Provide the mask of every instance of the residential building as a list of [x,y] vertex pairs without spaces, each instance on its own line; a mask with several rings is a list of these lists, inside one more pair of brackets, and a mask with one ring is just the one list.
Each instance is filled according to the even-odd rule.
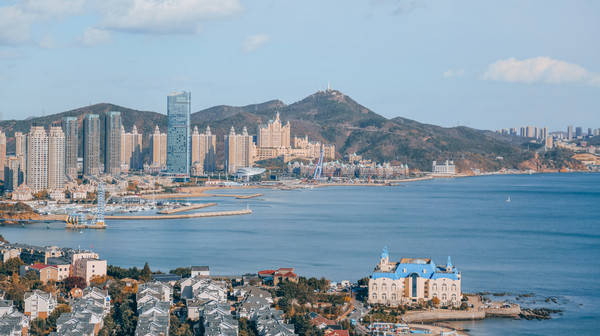
[[380,259],[369,279],[368,298],[369,304],[380,304],[394,306],[406,304],[421,303],[437,298],[442,305],[455,306],[459,305],[462,298],[461,285],[461,274],[452,264],[449,256],[446,265],[437,265],[429,258],[403,258],[398,262],[390,262],[387,246],[381,254]]
[[257,148],[287,148],[291,147],[290,142],[290,133],[291,127],[289,121],[284,125],[281,121],[279,112],[277,112],[274,120],[269,120],[266,124],[258,126],[257,135]]
[[27,185],[35,192],[49,188],[48,187],[48,136],[45,130],[42,126],[32,126],[30,132],[27,138],[28,142],[27,149],[28,158],[27,159]]
[[105,173],[112,175],[116,175],[120,174],[121,168],[121,131],[122,125],[120,112],[110,111],[105,115],[105,134],[104,141],[105,139],[104,154],[104,163]]
[[22,160],[16,156],[7,156],[7,162],[6,167],[4,173],[4,185],[6,191],[15,191],[18,187],[20,185],[24,182],[24,174],[23,169],[21,165]]
[[195,126],[192,133],[191,148],[191,160],[192,164],[201,167],[201,172],[196,173],[203,174],[206,172],[211,172],[216,170],[216,135],[212,134],[209,126],[208,125],[204,133],[199,133],[197,126]]
[[57,305],[57,300],[55,295],[38,290],[33,290],[35,291],[25,293],[24,298],[24,314],[32,318],[32,319],[39,318],[45,319],[53,312]]
[[23,181],[26,181],[27,161],[27,149],[28,143],[27,138],[27,134],[23,134],[22,132],[15,132],[15,155],[19,160],[19,165],[23,173]]
[[191,269],[191,278],[196,278],[194,277],[201,276],[206,277],[210,276],[210,271],[209,266],[192,266]]
[[121,127],[121,167],[127,170],[138,170],[142,168],[142,145],[143,137],[141,133],[138,133],[137,127],[133,125],[131,132],[125,132],[124,127]]
[[77,177],[78,169],[77,170],[78,147],[78,136],[79,132],[78,119],[75,117],[63,117],[62,122],[63,131],[65,138],[65,175],[72,179]]
[[293,282],[297,282],[298,280],[297,274],[294,273],[294,268],[280,268],[276,270],[263,270],[258,272],[258,276],[264,283],[275,286],[282,282],[286,282],[289,281]]
[[27,336],[28,334],[30,321],[29,317],[22,313],[18,311],[14,305],[12,300],[0,300],[0,335],[7,336]]
[[245,126],[241,134],[236,134],[233,125],[228,135],[225,135],[225,158],[226,170],[229,174],[233,174],[240,168],[249,167],[253,165],[254,161],[254,145],[252,137],[249,135]]
[[104,319],[110,312],[111,299],[106,290],[101,290],[94,287],[88,287],[81,292],[81,297],[74,300],[71,305],[71,312],[61,314],[57,321],[57,332],[49,334],[58,336],[63,335],[93,336],[97,335],[100,330],[103,326]]
[[190,125],[191,103],[191,93],[183,91],[170,94],[167,98],[168,130],[167,133],[167,169],[168,173],[185,177],[189,177],[190,165]]
[[433,161],[432,166],[432,172],[434,175],[447,176],[455,175],[456,173],[456,166],[455,166],[453,161],[446,160],[444,163],[438,164],[437,161]]
[[49,131],[48,140],[48,189],[61,189],[64,187],[65,177],[65,136],[61,127],[51,126]]
[[20,276],[25,276],[28,272],[32,271],[36,273],[40,281],[44,284],[48,283],[50,281],[56,282],[59,281],[58,270],[56,266],[37,263],[32,265],[24,265],[20,266]]
[[89,258],[78,258],[73,263],[73,276],[84,278],[86,282],[89,286],[91,280],[95,277],[105,276],[107,271],[107,264],[106,260],[102,260]]
[[582,137],[583,135],[583,128],[581,127],[576,127],[575,132],[575,137],[578,138]]
[[165,167],[167,160],[167,133],[161,133],[159,128],[157,124],[154,131],[150,136],[150,144],[152,155],[152,161],[151,165],[154,167]]
[[100,173],[100,119],[98,114],[89,114],[85,116],[83,123],[83,175],[96,176]]
[[0,130],[0,178],[4,180],[5,182],[5,174],[4,172],[7,161],[6,150],[6,136],[4,132]]
[[169,331],[170,309],[172,301],[172,289],[170,286],[160,282],[153,282],[139,285],[136,297],[138,316],[138,321],[135,333],[136,336],[167,336]]
[[567,131],[567,140],[572,140],[573,138],[573,126],[569,125],[571,126],[568,126]]

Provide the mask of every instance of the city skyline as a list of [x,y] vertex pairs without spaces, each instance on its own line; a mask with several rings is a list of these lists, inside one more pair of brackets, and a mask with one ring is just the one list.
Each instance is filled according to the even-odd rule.
[[[52,6],[45,6],[43,1],[8,2],[0,7],[0,78],[11,85],[0,91],[2,119],[47,115],[94,103],[107,102],[138,109],[166,113],[161,95],[181,86],[195,93],[192,111],[222,104],[240,106],[277,99],[292,103],[332,82],[332,86],[362,102],[365,106],[388,118],[399,116],[446,127],[460,125],[489,130],[508,127],[514,124],[546,124],[552,131],[576,122],[594,127],[598,124],[599,57],[600,49],[595,41],[599,30],[597,15],[600,3],[579,1],[566,3],[556,1],[508,2],[501,6],[473,1],[451,3],[378,0],[355,2],[249,3],[231,0],[214,3],[208,0],[188,1],[123,1],[109,10],[94,0],[79,0],[68,4],[58,1]],[[36,92],[36,99],[25,99],[31,92]],[[160,12],[160,20],[150,19]]]

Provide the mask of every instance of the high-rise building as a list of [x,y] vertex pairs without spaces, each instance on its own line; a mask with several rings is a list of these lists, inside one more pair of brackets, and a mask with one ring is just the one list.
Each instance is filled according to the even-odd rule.
[[3,181],[4,179],[4,171],[6,164],[6,136],[4,132],[0,130],[0,177]]
[[578,138],[582,136],[583,136],[583,131],[582,127],[576,127],[575,134],[576,137]]
[[571,126],[568,126],[567,131],[567,140],[572,140],[573,138],[573,126],[569,125]]
[[77,167],[78,149],[78,119],[75,117],[64,117],[62,121],[63,132],[65,137],[65,175],[71,178],[76,178],[78,171]]
[[48,138],[48,189],[61,189],[64,187],[65,175],[65,136],[61,127],[56,126],[52,126],[49,131]]
[[84,175],[97,176],[100,172],[100,120],[98,114],[89,114],[85,116],[83,123],[83,171]]
[[47,189],[48,185],[48,136],[43,126],[32,126],[29,134],[27,138],[27,184],[32,190],[37,191]]
[[121,112],[111,111],[106,114],[105,121],[105,136],[104,159],[104,163],[105,173],[113,175],[120,175],[121,161]]
[[18,186],[22,184],[24,181],[23,167],[20,166],[21,160],[18,156],[8,156],[7,161],[6,168],[4,172],[4,183],[6,191],[12,191],[16,190]]
[[510,128],[510,135],[513,136],[517,136],[517,128]]
[[593,136],[593,132],[592,128],[588,128],[588,132],[587,133],[588,137],[592,137]]
[[277,112],[274,120],[269,120],[268,124],[260,125],[258,126],[257,137],[257,147],[262,148],[286,148],[290,147],[290,131],[291,127],[289,121],[284,125],[283,125],[281,121],[279,112]]
[[27,180],[26,179],[27,163],[27,134],[20,132],[15,132],[15,155],[19,160],[19,166],[23,174],[23,181]]
[[183,91],[170,94],[167,98],[168,130],[167,133],[167,169],[168,173],[176,175],[189,176],[190,168],[190,125],[191,103],[191,93]]
[[534,126],[527,126],[526,129],[526,137],[530,138],[534,138],[535,136],[535,131]]
[[522,137],[526,137],[526,128],[524,127],[520,127],[520,130],[519,135]]
[[544,140],[548,137],[549,133],[548,135],[548,129],[547,127],[543,127],[541,132],[541,136],[540,136],[542,140]]
[[209,126],[208,125],[204,133],[199,133],[197,126],[195,126],[192,135],[192,157],[191,161],[193,165],[202,167],[202,171],[207,172],[211,172],[215,170],[216,148],[216,135],[212,134]]
[[165,167],[167,160],[167,134],[161,133],[158,124],[155,128],[154,133],[150,135],[150,144],[152,155],[152,161],[151,166],[156,167]]
[[254,145],[252,136],[248,135],[246,127],[243,128],[242,134],[236,134],[233,125],[229,134],[225,136],[225,143],[226,165],[227,172],[231,174],[235,173],[239,168],[250,167],[254,162]]
[[122,167],[131,170],[137,170],[141,168],[142,162],[142,134],[138,133],[137,128],[134,124],[131,132],[125,132],[124,127],[121,127],[121,163]]

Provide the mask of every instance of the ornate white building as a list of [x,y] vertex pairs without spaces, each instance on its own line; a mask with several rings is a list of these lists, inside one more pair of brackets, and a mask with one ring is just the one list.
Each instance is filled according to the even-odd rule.
[[380,304],[392,306],[425,302],[437,297],[442,305],[450,305],[455,306],[459,305],[462,298],[461,285],[461,273],[453,266],[449,257],[446,265],[436,265],[431,259],[419,258],[403,258],[398,262],[390,262],[387,247],[385,247],[381,255],[380,260],[369,279],[368,298],[369,304]]

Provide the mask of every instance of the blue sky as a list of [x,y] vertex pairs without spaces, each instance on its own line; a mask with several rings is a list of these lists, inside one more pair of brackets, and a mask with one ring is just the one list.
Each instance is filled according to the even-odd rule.
[[465,125],[485,129],[492,129],[530,124],[563,130],[568,124],[600,128],[600,1],[536,1],[332,0],[323,1],[259,0],[1,0],[0,10],[0,111],[4,120],[60,112],[92,103],[109,102],[132,108],[166,113],[166,94],[174,90],[191,90],[193,111],[220,104],[243,105],[279,98],[289,104],[326,87],[327,83],[387,118],[399,116],[445,126]]

